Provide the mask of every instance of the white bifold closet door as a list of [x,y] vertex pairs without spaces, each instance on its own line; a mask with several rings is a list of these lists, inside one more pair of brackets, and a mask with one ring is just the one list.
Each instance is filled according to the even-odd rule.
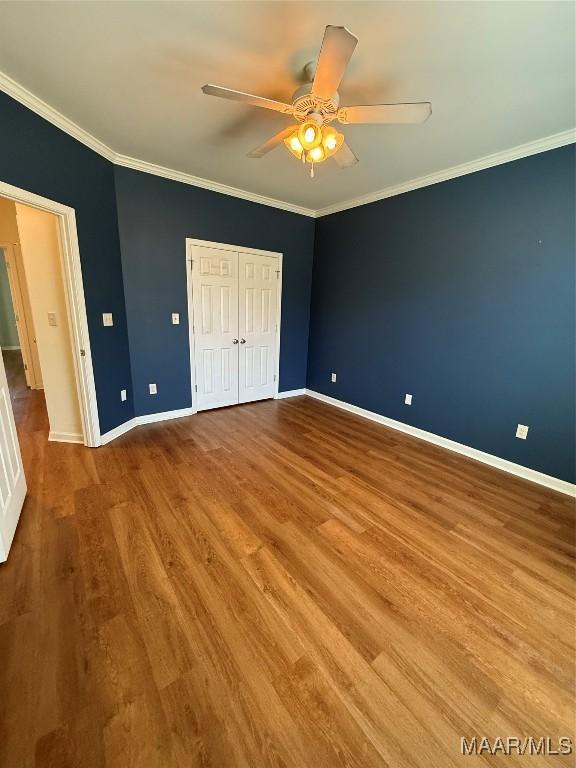
[[195,245],[193,252],[193,311],[196,408],[202,410],[237,404],[273,397],[275,393],[275,378],[277,351],[278,258]]

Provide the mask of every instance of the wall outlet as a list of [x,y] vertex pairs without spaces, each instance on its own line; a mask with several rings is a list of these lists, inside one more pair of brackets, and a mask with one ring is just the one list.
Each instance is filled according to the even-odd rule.
[[404,401],[406,405],[411,405],[412,403],[412,394],[405,394],[405,399]]
[[122,402],[126,401],[127,397],[127,391],[126,389],[122,389],[120,394],[121,396],[121,400]]
[[180,318],[179,313],[172,313],[171,317],[172,319],[172,324],[174,325],[178,325],[180,322]]
[[103,325],[107,327],[112,326],[113,326],[113,317],[112,313],[103,313],[102,316]]
[[57,320],[56,313],[54,312],[48,312],[47,317],[48,315],[48,325],[51,326],[56,327],[57,325]]
[[333,372],[331,374],[331,382],[334,383],[337,381],[337,374]]
[[157,394],[157,387],[156,383],[150,383],[149,386],[149,392],[152,396],[152,394]]
[[519,424],[518,423],[516,433],[516,437],[520,439],[527,439],[527,438],[529,427],[525,425]]

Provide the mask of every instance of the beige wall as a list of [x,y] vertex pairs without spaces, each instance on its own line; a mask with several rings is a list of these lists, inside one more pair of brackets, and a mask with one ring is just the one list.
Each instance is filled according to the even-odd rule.
[[[79,407],[61,265],[57,218],[53,215],[24,205],[16,204],[17,223],[21,250],[35,329],[51,433],[63,435],[82,435],[82,427]],[[49,325],[48,313],[55,313],[57,325]]]
[[5,198],[0,198],[0,242],[11,244],[13,248],[5,252],[7,261],[11,261],[11,266],[9,278],[12,302],[18,317],[17,325],[22,357],[25,365],[25,374],[27,386],[37,389],[42,389],[42,378],[33,319],[20,248],[15,203]]

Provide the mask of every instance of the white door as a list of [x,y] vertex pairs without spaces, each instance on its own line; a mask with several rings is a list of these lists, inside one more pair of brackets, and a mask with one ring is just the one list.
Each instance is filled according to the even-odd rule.
[[194,328],[196,405],[198,410],[227,406],[238,403],[238,252],[197,246],[192,251],[193,324]]
[[240,403],[274,397],[276,365],[278,281],[279,269],[278,258],[260,255],[255,255],[239,252],[239,265],[239,399]]
[[26,494],[26,483],[8,387],[3,359],[0,353],[0,563],[7,559]]

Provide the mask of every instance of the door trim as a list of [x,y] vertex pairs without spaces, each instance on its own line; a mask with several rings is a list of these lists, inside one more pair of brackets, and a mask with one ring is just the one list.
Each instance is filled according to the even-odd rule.
[[23,361],[27,367],[26,375],[27,383],[32,389],[42,389],[41,372],[39,366],[37,350],[33,354],[34,334],[34,327],[33,320],[29,312],[29,300],[26,281],[21,274],[21,257],[18,244],[13,244],[6,241],[0,241],[0,249],[6,252],[6,264],[11,297],[15,314],[18,316],[17,327]]
[[191,379],[192,414],[197,413],[197,409],[195,387],[196,383],[195,362],[195,338],[193,324],[193,305],[192,252],[193,248],[198,246],[240,253],[278,258],[278,294],[276,324],[276,350],[274,400],[279,398],[280,351],[282,302],[283,253],[229,244],[190,238],[186,238],[186,266],[188,324],[189,334],[189,347]]
[[76,222],[75,210],[70,207],[0,181],[0,195],[17,203],[21,203],[57,215],[58,221],[61,265],[68,319],[71,335],[75,377],[83,429],[83,444],[89,447],[96,447],[100,445],[100,432],[94,375],[91,352]]

